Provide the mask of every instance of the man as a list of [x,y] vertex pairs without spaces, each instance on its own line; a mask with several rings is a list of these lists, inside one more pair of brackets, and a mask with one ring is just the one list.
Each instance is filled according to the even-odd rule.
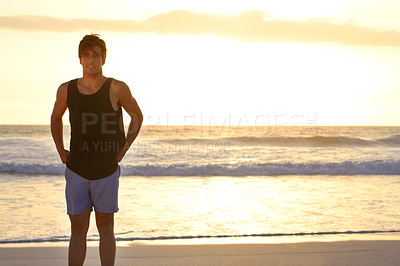
[[[143,120],[143,115],[136,101],[132,96],[130,90],[126,84],[120,81],[103,76],[102,70],[106,57],[106,44],[97,34],[85,35],[79,45],[79,57],[83,70],[83,77],[62,84],[58,89],[56,99],[51,117],[51,133],[62,163],[66,164],[65,176],[66,180],[66,191],[67,210],[71,223],[71,234],[68,260],[70,265],[83,265],[86,253],[86,237],[89,226],[90,213],[94,208],[96,216],[96,223],[100,237],[100,244],[99,251],[102,265],[114,265],[116,249],[116,244],[114,232],[114,215],[118,210],[118,191],[120,170],[118,164],[124,156],[138,134]],[[70,151],[64,149],[62,117],[68,107],[71,130]],[[124,133],[121,106],[130,115],[131,120],[126,137]]]

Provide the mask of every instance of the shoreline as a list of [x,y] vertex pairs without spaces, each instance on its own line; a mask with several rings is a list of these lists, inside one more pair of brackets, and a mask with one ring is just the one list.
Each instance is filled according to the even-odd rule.
[[[266,236],[254,237],[250,236],[242,237],[216,237],[186,238],[164,239],[126,240],[122,240],[116,241],[117,246],[123,247],[127,246],[136,245],[196,245],[240,244],[287,244],[294,243],[317,242],[327,242],[350,241],[379,241],[383,240],[396,241],[400,241],[400,232],[396,233],[386,233],[338,234],[303,235],[301,236]],[[42,242],[6,243],[0,243],[0,248],[19,247],[68,247],[70,241],[44,241]],[[86,242],[88,247],[99,247],[99,240],[90,240]]]

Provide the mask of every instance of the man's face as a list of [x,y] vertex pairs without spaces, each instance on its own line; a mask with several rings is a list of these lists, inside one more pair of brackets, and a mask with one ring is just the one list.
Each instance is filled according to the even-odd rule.
[[99,46],[95,46],[91,49],[87,49],[82,52],[80,60],[84,72],[91,75],[99,73],[100,70],[101,72],[102,66],[104,64],[101,52],[102,52],[101,48]]

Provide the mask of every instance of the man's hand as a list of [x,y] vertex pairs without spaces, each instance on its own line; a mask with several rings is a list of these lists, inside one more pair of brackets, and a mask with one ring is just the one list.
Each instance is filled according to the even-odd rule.
[[68,157],[70,153],[69,151],[64,149],[64,150],[59,151],[59,155],[61,160],[63,164],[66,164],[67,160]]

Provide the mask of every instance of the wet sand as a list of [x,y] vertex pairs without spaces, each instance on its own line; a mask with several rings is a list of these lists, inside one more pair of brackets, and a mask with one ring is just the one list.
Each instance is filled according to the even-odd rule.
[[[117,246],[117,252],[116,265],[249,265],[400,265],[400,240],[354,240],[352,241],[315,242],[266,244],[260,243],[242,244],[238,243],[228,244],[187,244],[170,242],[152,241],[133,243],[126,246]],[[0,265],[67,265],[67,256],[68,248],[65,244],[50,246],[24,246],[18,247],[10,245],[3,245],[0,249]],[[100,265],[98,247],[89,245],[86,258],[85,265]]]

